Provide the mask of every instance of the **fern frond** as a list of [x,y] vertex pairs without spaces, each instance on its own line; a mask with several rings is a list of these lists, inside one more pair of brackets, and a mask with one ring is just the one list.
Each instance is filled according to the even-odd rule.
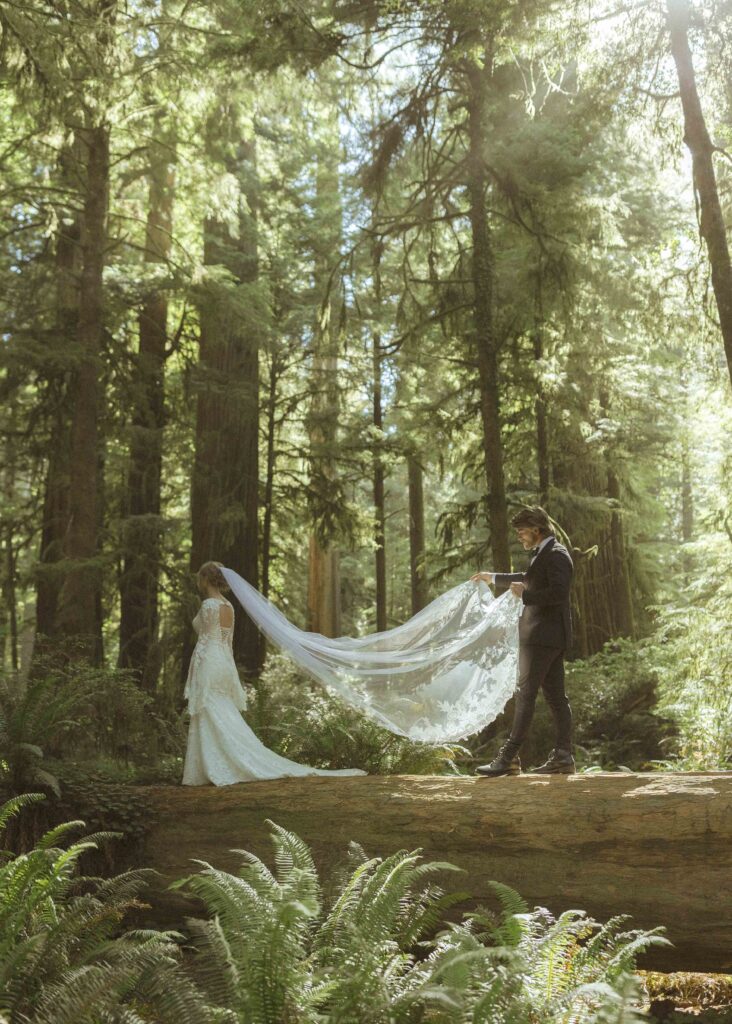
[[24,793],[13,797],[7,800],[0,808],[0,832],[2,832],[10,819],[21,811],[23,807],[38,803],[46,799],[46,795],[42,793]]

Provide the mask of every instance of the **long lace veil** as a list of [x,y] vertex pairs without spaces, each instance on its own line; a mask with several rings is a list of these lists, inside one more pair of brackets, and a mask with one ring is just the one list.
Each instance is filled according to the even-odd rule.
[[465,582],[446,592],[401,626],[360,638],[329,638],[299,629],[233,569],[221,568],[227,582],[238,601],[269,640],[334,695],[394,733],[417,741],[448,742],[468,737],[495,719],[515,689],[518,658],[518,620],[522,605],[510,592],[494,599],[486,584]]
[[522,605],[510,592],[494,599],[485,584],[464,583],[446,592],[399,627],[360,638],[340,637],[333,639],[300,630],[233,569],[221,568],[231,591],[267,638],[292,657],[296,664],[344,702],[398,735],[429,742],[457,741],[483,728],[501,713],[515,688],[518,663],[518,620]]

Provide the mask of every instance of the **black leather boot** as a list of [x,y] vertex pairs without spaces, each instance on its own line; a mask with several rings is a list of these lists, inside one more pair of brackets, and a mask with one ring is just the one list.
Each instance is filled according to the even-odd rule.
[[497,756],[488,764],[480,766],[475,769],[476,774],[488,777],[496,777],[508,775],[515,776],[521,774],[521,765],[516,748],[510,742],[506,742],[501,748]]
[[529,771],[533,774],[572,774],[576,773],[576,766],[571,751],[555,748],[550,753],[545,763]]

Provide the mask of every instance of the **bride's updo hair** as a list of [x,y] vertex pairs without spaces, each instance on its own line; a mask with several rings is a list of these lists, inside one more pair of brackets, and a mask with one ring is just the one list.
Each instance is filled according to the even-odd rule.
[[198,570],[197,577],[199,584],[207,583],[221,591],[226,591],[230,589],[221,570],[223,563],[214,561],[207,561]]

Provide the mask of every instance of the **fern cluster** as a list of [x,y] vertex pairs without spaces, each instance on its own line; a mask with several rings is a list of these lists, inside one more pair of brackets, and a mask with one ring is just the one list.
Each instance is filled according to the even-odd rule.
[[[131,871],[106,880],[80,877],[77,869],[80,856],[109,835],[89,836],[63,849],[61,843],[81,822],[69,822],[48,832],[31,852],[8,858],[0,866],[0,1021],[15,1024],[422,1024],[629,1024],[637,1020],[638,990],[631,974],[637,953],[664,940],[655,932],[623,931],[625,918],[618,917],[601,926],[580,911],[569,910],[556,919],[541,907],[531,911],[515,891],[494,882],[501,912],[468,914],[461,923],[443,924],[445,913],[465,896],[443,891],[434,876],[459,869],[445,862],[422,863],[419,851],[400,851],[387,858],[369,858],[353,843],[350,863],[328,888],[321,884],[308,846],[295,835],[272,823],[275,856],[274,871],[255,855],[241,851],[242,865],[235,875],[207,865],[177,884],[203,900],[210,918],[190,920],[187,940],[178,933],[121,929],[126,912],[140,906],[139,895],[150,871]],[[42,797],[29,795],[13,799],[0,811],[0,829],[23,806]]]
[[[144,870],[128,872],[106,880],[81,878],[76,867],[83,852],[109,836],[89,836],[63,850],[58,843],[84,823],[71,821],[48,832],[29,853],[7,858],[0,866],[0,1019],[14,1024],[138,1024],[153,1020],[162,1024],[201,1024],[218,1019],[182,968],[177,934],[153,931],[119,932],[125,913],[139,905],[138,896],[151,872]],[[34,794],[13,798],[0,810],[0,830],[23,805],[43,798]]]
[[637,954],[651,945],[666,942],[657,932],[623,931],[624,918],[616,917],[602,927],[580,911],[568,911],[556,919],[541,907],[531,912],[516,892],[495,882],[494,887],[503,910],[495,919],[484,913],[469,915],[432,937],[446,910],[464,896],[444,893],[431,876],[455,868],[445,863],[420,863],[419,851],[401,851],[385,859],[369,859],[354,845],[352,855],[358,862],[330,900],[325,899],[308,847],[296,836],[273,824],[275,873],[258,858],[242,851],[243,865],[235,876],[202,863],[202,871],[177,883],[201,898],[212,915],[210,920],[190,922],[194,936],[196,977],[213,1005],[234,1011],[236,1020],[253,1024],[319,1024],[397,1024],[426,1021],[438,1024],[611,1024],[636,1022],[639,993],[631,974]]

